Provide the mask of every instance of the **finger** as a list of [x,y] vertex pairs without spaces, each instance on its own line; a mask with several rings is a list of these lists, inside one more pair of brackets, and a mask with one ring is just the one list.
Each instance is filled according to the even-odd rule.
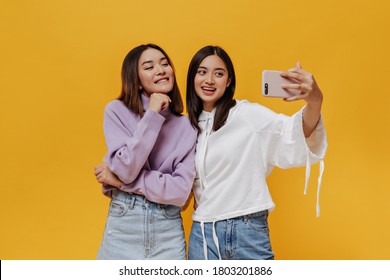
[[[300,94],[298,95],[305,95],[311,93],[313,89],[310,85],[302,83],[303,84],[284,84],[283,83],[282,88],[288,91],[289,90],[300,90]],[[305,96],[304,98],[306,98]]]
[[101,169],[103,166],[103,164],[100,164],[96,166],[95,165],[94,169],[97,170]]
[[99,172],[103,171],[106,167],[104,164],[100,164],[102,165],[97,166],[95,170],[97,171],[101,171]]
[[305,80],[305,78],[303,74],[299,72],[300,70],[298,69],[299,71],[294,71],[282,72],[280,75],[285,78],[289,79],[293,79],[298,81],[300,82],[304,82]]
[[169,103],[172,101],[170,99],[167,95],[166,98],[163,103],[162,108],[164,110],[168,108],[169,107]]
[[170,97],[168,95],[164,95],[164,100],[165,98],[166,103],[170,103],[171,101]]
[[289,72],[292,73],[296,73],[300,74],[306,78],[307,80],[312,79],[313,79],[313,75],[309,72],[302,69],[296,68],[292,68],[288,70],[287,73]]
[[302,75],[305,76],[311,73],[307,72],[304,70],[300,68],[298,68],[294,67],[296,68],[291,68],[286,72],[289,73],[297,73]]
[[291,97],[285,98],[284,97],[284,101],[289,102],[291,102],[304,99],[306,95],[304,94],[299,94],[301,95],[296,95]]
[[302,84],[282,84],[281,86],[282,88],[287,90],[292,89],[302,89]]
[[283,72],[283,76],[282,74],[281,76],[294,82],[298,82],[302,84],[305,84],[309,86],[313,84],[314,77],[313,77],[311,73],[303,71],[304,70],[299,70],[299,72]]
[[287,102],[292,102],[297,100],[295,99],[294,99],[291,97],[287,98],[282,99]]
[[297,61],[295,67],[288,69],[288,71],[295,71],[293,72],[297,71],[302,70],[302,69],[301,65],[299,61]]
[[303,92],[307,93],[312,91],[313,89],[313,87],[308,84],[304,83],[302,83],[300,87],[300,88],[302,91]]
[[105,177],[103,173],[99,178],[98,181],[101,183],[106,183],[107,181],[106,175]]

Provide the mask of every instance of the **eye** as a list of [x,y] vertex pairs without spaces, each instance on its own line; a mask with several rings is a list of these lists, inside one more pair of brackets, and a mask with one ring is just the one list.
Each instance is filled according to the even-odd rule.
[[169,67],[170,66],[167,58],[162,58],[160,61],[160,65],[163,67]]
[[222,72],[216,72],[215,75],[217,77],[223,77],[224,75],[224,73]]
[[143,69],[145,70],[152,70],[153,68],[153,66],[149,66],[145,68]]
[[202,69],[198,69],[197,74],[201,75],[205,75],[206,73],[206,71]]

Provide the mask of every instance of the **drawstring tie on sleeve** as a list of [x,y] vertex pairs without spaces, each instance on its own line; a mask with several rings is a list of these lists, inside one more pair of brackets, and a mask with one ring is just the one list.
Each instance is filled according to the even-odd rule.
[[[320,168],[317,187],[316,207],[316,217],[319,217],[320,215],[320,192],[322,180],[322,178],[324,170],[324,160],[322,159],[320,159]],[[304,195],[308,194],[307,193],[309,178],[310,178],[311,168],[310,159],[309,150],[307,150],[307,154],[306,171],[306,178],[305,182]]]

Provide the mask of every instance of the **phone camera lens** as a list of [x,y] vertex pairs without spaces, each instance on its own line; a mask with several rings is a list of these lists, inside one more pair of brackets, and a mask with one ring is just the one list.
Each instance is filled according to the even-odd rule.
[[268,95],[268,83],[265,83],[265,93],[264,91],[265,95]]

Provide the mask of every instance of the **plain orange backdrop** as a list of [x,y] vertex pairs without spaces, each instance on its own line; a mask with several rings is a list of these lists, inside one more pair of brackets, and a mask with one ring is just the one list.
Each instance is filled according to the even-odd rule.
[[[94,259],[101,240],[109,202],[102,194],[93,174],[93,167],[101,162],[106,151],[102,129],[103,111],[105,104],[118,96],[120,89],[120,69],[123,58],[129,50],[139,44],[153,42],[163,47],[170,55],[176,68],[178,81],[184,99],[187,66],[193,54],[204,45],[215,44],[224,47],[231,56],[235,65],[237,78],[236,98],[262,103],[275,111],[291,115],[303,106],[302,102],[290,103],[261,97],[261,73],[263,69],[288,70],[299,60],[304,68],[313,73],[324,94],[323,116],[327,131],[329,144],[321,193],[321,218],[315,216],[316,181],[319,165],[313,166],[308,195],[303,195],[305,168],[274,171],[269,178],[270,189],[277,206],[270,216],[271,239],[277,259],[390,259],[389,108],[390,21],[388,15],[390,4],[384,0],[362,1],[311,1],[265,0],[215,1],[206,0],[142,1],[121,0],[111,1],[1,0],[0,19],[0,132],[1,165],[0,170],[0,259]],[[191,225],[192,203],[183,214],[187,238]]]

